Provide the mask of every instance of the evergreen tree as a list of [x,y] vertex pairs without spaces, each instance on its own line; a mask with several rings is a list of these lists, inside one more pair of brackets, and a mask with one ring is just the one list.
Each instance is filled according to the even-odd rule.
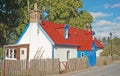
[[[13,0],[15,1],[7,0],[0,0],[0,33],[1,31],[0,36],[0,44],[3,44],[14,43],[21,31],[19,31],[19,30],[24,28],[25,26],[26,22],[27,24],[28,17],[26,16],[28,16],[26,11],[27,7],[27,0]],[[23,24],[24,26],[22,26]]]

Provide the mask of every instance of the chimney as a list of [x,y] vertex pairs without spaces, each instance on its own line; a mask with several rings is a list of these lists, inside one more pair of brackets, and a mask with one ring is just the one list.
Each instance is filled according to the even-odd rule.
[[67,23],[64,28],[64,38],[67,39],[69,38],[69,25]]
[[91,25],[87,23],[84,27],[84,29],[88,31],[92,31],[92,26]]
[[37,3],[35,3],[34,6],[34,10],[31,10],[30,13],[30,23],[40,22],[41,24],[42,18],[42,11],[38,10],[37,5]]

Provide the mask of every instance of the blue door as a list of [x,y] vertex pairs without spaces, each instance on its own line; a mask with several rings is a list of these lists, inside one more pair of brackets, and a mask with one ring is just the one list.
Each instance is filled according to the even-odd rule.
[[88,63],[89,67],[97,66],[96,65],[96,54],[97,48],[95,43],[93,43],[92,48],[92,49],[89,53],[88,59]]
[[89,53],[88,60],[88,66],[91,67],[96,66],[96,52],[93,50],[92,49]]

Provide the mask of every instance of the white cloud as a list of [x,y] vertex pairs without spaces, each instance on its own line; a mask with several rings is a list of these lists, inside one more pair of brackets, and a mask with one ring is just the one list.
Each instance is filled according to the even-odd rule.
[[96,37],[100,39],[102,39],[104,37],[109,37],[111,35],[109,35],[111,31],[113,39],[115,37],[116,37],[120,38],[120,30],[118,31],[112,30],[108,30],[110,31],[98,32],[96,33]]
[[110,7],[113,8],[120,8],[120,3],[116,3],[118,4],[114,4]]
[[119,17],[118,15],[117,20],[120,20],[120,16]]
[[100,32],[102,33],[98,33],[97,32],[96,37],[101,39],[101,38],[105,37],[109,37],[109,32]]
[[96,20],[95,25],[102,26],[120,26],[120,24],[118,23],[113,22],[105,20]]
[[108,37],[110,32],[114,33],[113,34],[113,37],[119,37],[120,39],[120,23],[117,23],[105,20],[96,20],[93,27],[95,27],[93,29],[96,33],[96,37],[102,39],[100,38],[107,37]]
[[108,4],[104,4],[105,9],[106,8],[109,8],[111,6]]
[[109,14],[100,12],[90,12],[90,13],[93,17],[94,19],[101,18],[108,16],[111,16]]
[[111,5],[107,3],[105,5],[104,3],[104,8],[120,8],[120,3],[115,4]]

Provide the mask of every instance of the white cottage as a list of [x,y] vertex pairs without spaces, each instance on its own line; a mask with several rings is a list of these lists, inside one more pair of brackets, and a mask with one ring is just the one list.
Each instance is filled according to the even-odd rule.
[[[90,52],[92,48],[92,46],[94,42],[92,36],[92,31],[81,30],[76,28],[71,27],[70,28],[68,24],[57,24],[52,22],[46,21],[41,20],[41,11],[37,10],[37,4],[35,4],[34,8],[35,9],[30,12],[30,22],[26,27],[20,36],[15,45],[6,45],[4,46],[5,50],[5,59],[18,60],[26,60],[35,59],[39,59],[52,58],[50,59],[59,58],[61,62],[62,61],[67,61],[67,59],[72,58],[76,58],[80,56],[78,51],[86,51]],[[82,52],[81,56],[85,56]],[[94,54],[96,54],[95,52]]]
[[[66,61],[68,57],[69,58],[77,58],[77,46],[75,45],[70,45],[64,44],[66,45],[59,44],[61,45],[57,44],[59,45],[56,44],[55,46],[55,42],[50,38],[45,30],[40,24],[40,23],[44,23],[40,21],[41,19],[41,11],[37,10],[37,4],[35,4],[34,8],[35,9],[30,12],[30,22],[26,27],[25,29],[20,36],[15,45],[5,45],[5,59],[17,60],[21,60],[28,59],[28,60],[32,59],[36,59],[51,58],[60,58],[61,61]],[[62,38],[66,40],[68,36],[67,37],[68,31],[69,30],[66,30],[66,33],[65,37],[66,35],[65,39],[64,37]],[[64,25],[67,27],[68,27],[68,25]]]

